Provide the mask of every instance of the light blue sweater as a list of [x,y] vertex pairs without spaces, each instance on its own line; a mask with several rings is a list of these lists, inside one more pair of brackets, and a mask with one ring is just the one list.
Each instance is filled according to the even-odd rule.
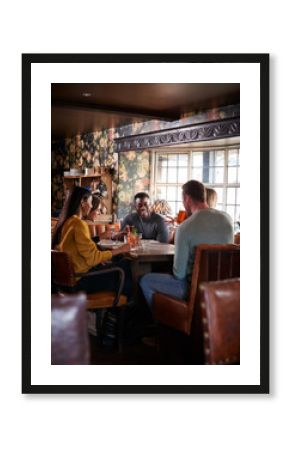
[[231,217],[225,212],[210,208],[206,209],[200,210],[193,214],[180,225],[177,230],[175,240],[175,252],[173,270],[174,276],[179,280],[186,279],[190,281],[193,268],[194,258],[194,250],[197,245],[205,243],[206,244],[220,244],[233,243],[233,223]]

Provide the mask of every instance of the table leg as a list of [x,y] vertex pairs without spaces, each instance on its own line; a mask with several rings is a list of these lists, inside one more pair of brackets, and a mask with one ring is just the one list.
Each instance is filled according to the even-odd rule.
[[152,264],[149,262],[141,262],[136,259],[131,261],[132,281],[133,286],[132,287],[134,300],[138,303],[140,299],[139,288],[139,280],[141,276],[152,271]]

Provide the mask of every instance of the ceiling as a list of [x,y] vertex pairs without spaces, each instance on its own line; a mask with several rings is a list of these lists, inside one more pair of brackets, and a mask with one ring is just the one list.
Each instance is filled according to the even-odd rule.
[[103,129],[115,128],[137,122],[143,122],[155,119],[169,121],[175,121],[188,112],[240,103],[240,85],[235,83],[228,84],[224,83],[197,83],[193,84],[187,83],[137,83],[95,84],[53,83],[51,87],[51,99],[52,103],[51,114],[52,139],[59,139],[76,135],[82,133],[97,131]]

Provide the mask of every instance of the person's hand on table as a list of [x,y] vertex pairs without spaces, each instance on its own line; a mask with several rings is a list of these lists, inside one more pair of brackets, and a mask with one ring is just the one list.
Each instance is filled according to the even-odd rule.
[[112,249],[112,255],[114,256],[124,253],[129,253],[131,249],[131,247],[129,243],[127,243],[123,245],[118,247],[119,248]]

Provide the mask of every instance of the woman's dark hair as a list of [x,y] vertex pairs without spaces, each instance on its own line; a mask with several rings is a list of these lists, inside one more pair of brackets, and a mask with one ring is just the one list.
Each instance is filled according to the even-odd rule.
[[61,212],[59,220],[54,232],[52,240],[52,249],[54,249],[56,245],[60,242],[62,228],[66,220],[75,214],[79,212],[80,205],[82,200],[86,200],[92,195],[90,191],[83,187],[75,186],[70,192],[65,202]]

